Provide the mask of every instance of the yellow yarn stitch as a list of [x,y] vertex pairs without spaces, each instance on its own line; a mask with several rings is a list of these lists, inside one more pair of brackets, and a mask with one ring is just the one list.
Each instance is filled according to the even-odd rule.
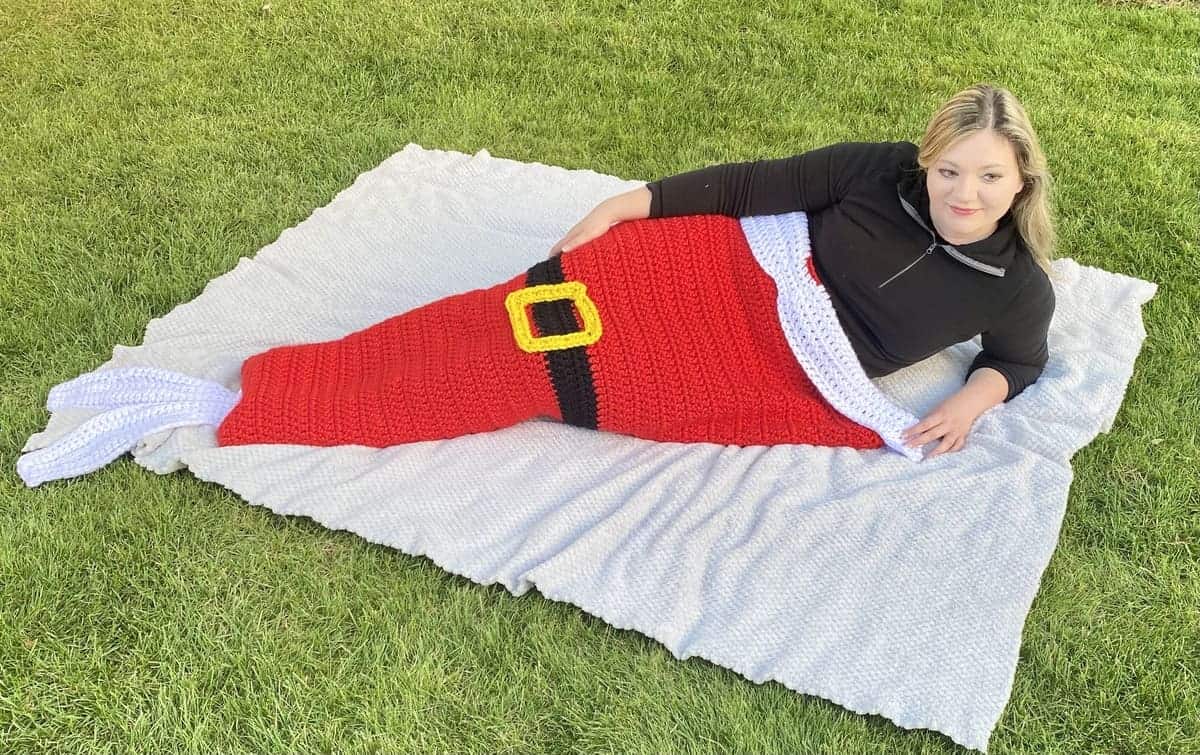
[[[511,292],[506,296],[505,303],[516,341],[522,350],[530,353],[569,348],[594,343],[599,339],[602,331],[599,315],[594,303],[587,295],[585,285],[577,280],[559,283],[529,286]],[[584,329],[572,333],[535,337],[525,313],[525,308],[528,304],[570,298],[584,321]]]

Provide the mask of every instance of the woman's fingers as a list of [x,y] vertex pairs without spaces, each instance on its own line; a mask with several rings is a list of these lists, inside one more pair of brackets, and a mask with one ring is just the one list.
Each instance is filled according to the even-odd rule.
[[943,453],[952,453],[961,450],[965,445],[965,434],[956,438],[951,442],[951,436],[948,434],[941,444],[930,454],[928,459]]
[[570,229],[567,233],[551,250],[551,256],[571,249],[578,245],[581,231],[581,224],[577,224],[576,226]]
[[933,458],[945,452],[952,447],[955,441],[951,436],[947,435],[928,457]]
[[907,440],[923,432],[930,427],[933,423],[932,419],[927,417],[923,419],[916,424],[904,430],[903,435],[904,439]]
[[607,212],[593,210],[566,233],[561,241],[552,248],[551,255],[571,250],[605,234],[611,227],[621,221],[613,220]]
[[569,235],[558,242],[551,248],[549,257],[552,257],[562,253],[562,252],[567,250],[572,244]]
[[605,217],[598,216],[586,218],[570,230],[559,243],[552,248],[550,256],[573,249],[605,234],[611,226],[617,223],[610,221]]
[[905,431],[903,437],[905,441],[905,445],[912,446],[919,446],[923,445],[945,433],[939,432],[939,428],[945,423],[941,420],[931,421],[927,419]]

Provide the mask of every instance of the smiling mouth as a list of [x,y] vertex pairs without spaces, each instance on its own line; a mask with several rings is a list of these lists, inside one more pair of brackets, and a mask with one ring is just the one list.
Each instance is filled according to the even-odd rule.
[[960,215],[968,215],[973,214],[979,210],[967,210],[959,208],[954,206],[950,206],[953,212]]

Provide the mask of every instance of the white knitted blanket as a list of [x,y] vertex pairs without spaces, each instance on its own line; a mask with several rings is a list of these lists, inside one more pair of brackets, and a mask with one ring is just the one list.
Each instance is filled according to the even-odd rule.
[[[550,599],[569,602],[617,627],[637,630],[661,642],[679,659],[700,656],[760,683],[769,679],[857,711],[883,715],[903,727],[936,729],[963,745],[983,751],[1009,697],[1025,618],[1057,540],[1072,477],[1070,459],[1077,450],[1111,427],[1145,335],[1140,307],[1155,294],[1156,284],[1059,259],[1049,364],[1037,384],[980,417],[962,451],[915,463],[891,451],[793,445],[747,447],[662,443],[535,419],[501,431],[387,448],[258,445],[217,448],[212,426],[179,427],[147,435],[132,451],[138,464],[162,474],[182,468],[281,514],[299,515],[433,561],[481,584],[501,583],[516,596],[534,586]],[[114,346],[113,358],[97,368],[156,366],[236,387],[243,359],[275,345],[333,339],[443,296],[505,280],[524,271],[600,200],[643,183],[585,171],[407,145],[271,244],[208,284],[201,295],[148,324],[142,346]],[[958,387],[979,345],[976,338],[874,383],[898,404],[920,418]],[[45,447],[98,413],[93,408],[53,411],[45,431],[31,436],[23,452]]]

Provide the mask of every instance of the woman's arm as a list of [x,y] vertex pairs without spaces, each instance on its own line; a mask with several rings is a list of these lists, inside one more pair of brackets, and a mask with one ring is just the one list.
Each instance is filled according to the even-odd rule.
[[602,201],[551,248],[551,257],[602,235],[612,225],[629,220],[699,214],[721,214],[732,217],[819,210],[841,200],[853,182],[873,172],[893,165],[915,146],[907,142],[839,142],[788,157],[712,165],[659,179]]
[[984,367],[991,368],[1007,379],[1008,387],[1003,401],[1011,401],[1039,378],[1049,358],[1048,333],[1055,306],[1055,296],[1051,281],[1041,269],[1035,267],[1027,282],[1023,285],[1012,303],[1002,310],[997,321],[981,334],[982,349],[976,356],[967,370],[968,377]]
[[614,223],[646,218],[650,216],[651,192],[647,186],[643,186],[624,193],[612,196],[600,203],[599,207],[612,218]]
[[667,217],[695,214],[721,214],[733,217],[778,214],[800,210],[816,211],[834,204],[846,196],[855,182],[881,170],[891,170],[917,148],[909,142],[840,142],[786,157],[712,165],[665,177],[647,184],[653,196],[650,208],[650,217]]
[[566,233],[563,238],[552,247],[550,253],[551,258],[600,236],[607,232],[611,226],[624,221],[648,218],[650,211],[651,193],[645,185],[627,192],[609,197],[598,204],[581,220]]
[[968,380],[960,390],[953,395],[969,402],[977,409],[976,416],[996,405],[1003,402],[1009,391],[1009,384],[1004,375],[997,370],[989,367],[980,367],[971,374]]

